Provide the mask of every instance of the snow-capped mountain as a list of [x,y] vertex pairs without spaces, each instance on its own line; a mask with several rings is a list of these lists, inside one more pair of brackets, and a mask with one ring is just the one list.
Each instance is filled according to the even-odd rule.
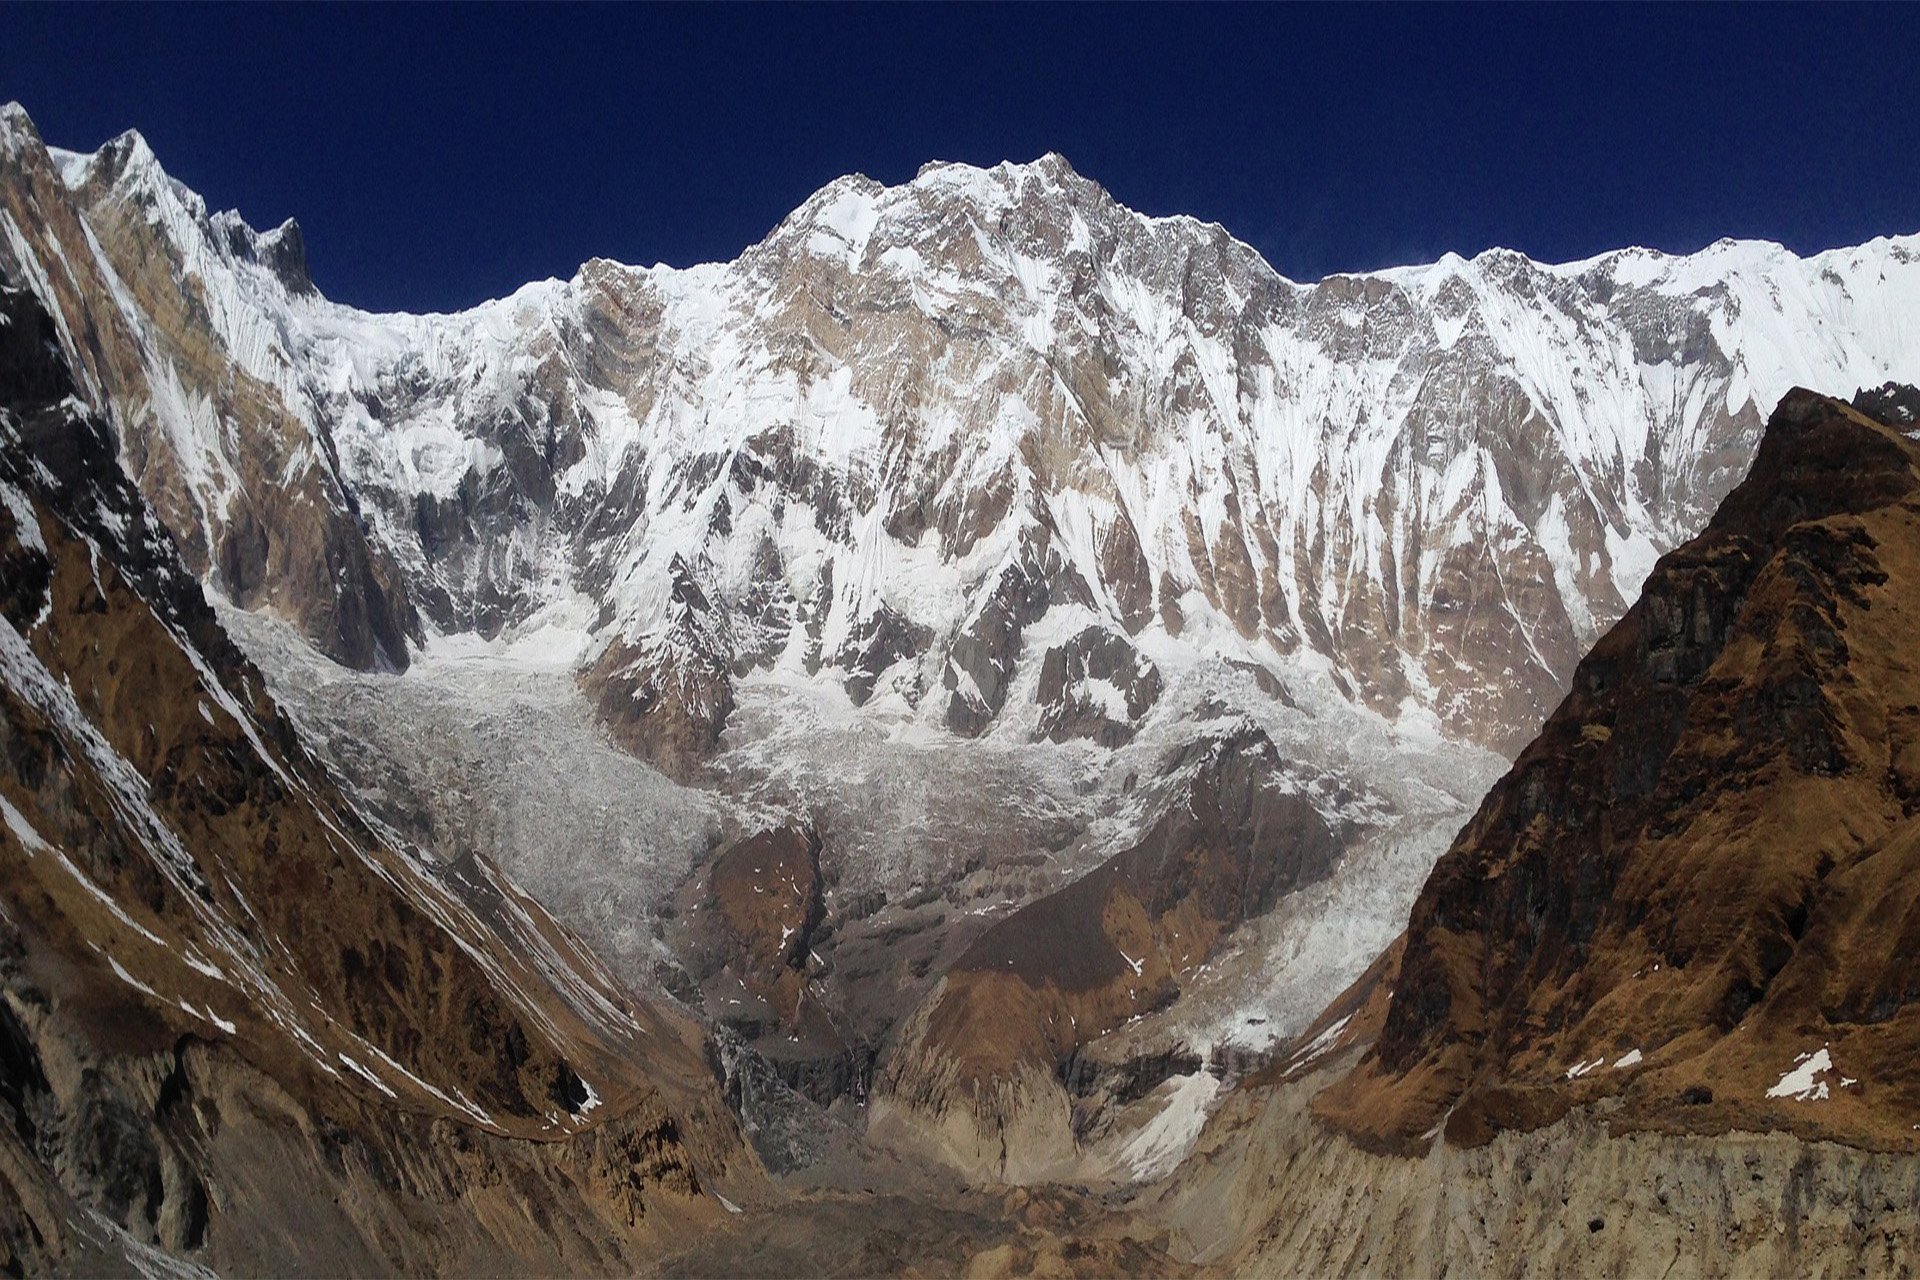
[[[1304,796],[1342,848],[1299,880],[1245,973],[1263,975],[1255,1020],[1245,992],[1206,995],[1206,1024],[1287,1034],[1329,984],[1351,979],[1398,927],[1420,879],[1501,761],[1534,734],[1589,644],[1621,615],[1658,556],[1693,534],[1748,466],[1767,410],[1795,383],[1841,392],[1920,376],[1920,238],[1884,239],[1803,259],[1773,244],[1724,242],[1685,258],[1631,249],[1557,266],[1505,252],[1299,285],[1215,225],[1131,212],[1056,156],[988,169],[936,164],[895,188],[855,176],[831,183],[735,261],[680,270],[603,262],[455,315],[371,315],[315,291],[293,223],[262,234],[170,179],[136,133],[84,155],[45,147],[22,110],[0,109],[0,272],[46,302],[85,396],[111,413],[127,467],[210,588],[242,608],[283,617],[336,662],[382,672],[453,652],[570,671],[618,740],[671,775],[723,794],[741,831],[779,815],[818,829],[826,925],[806,982],[826,990],[844,1048],[884,1036],[993,922],[1136,848],[1187,795],[1196,742],[1252,741],[1271,772],[1240,791]],[[627,847],[531,832],[552,902],[578,869]],[[1155,990],[1197,1003],[1214,955],[1167,952]],[[628,935],[586,917],[566,919],[617,952]],[[1224,940],[1245,921],[1210,917],[1205,936]],[[709,849],[658,856],[685,874]],[[1134,1018],[1132,990],[1100,1016]],[[930,941],[902,946],[904,918]]]
[[[261,235],[172,182],[134,133],[88,156],[42,151],[17,108],[7,125],[9,215],[0,264],[61,302],[76,355],[137,419],[126,446],[228,595],[274,598],[330,586],[368,616],[312,628],[343,657],[401,662],[414,606],[433,630],[495,632],[535,623],[647,707],[613,717],[720,727],[729,682],[759,668],[828,673],[857,702],[893,698],[963,735],[989,731],[1021,673],[1046,661],[1024,632],[1043,618],[1087,647],[1131,643],[1139,671],[1167,646],[1325,672],[1369,707],[1433,712],[1450,733],[1512,747],[1544,717],[1577,655],[1622,609],[1657,554],[1694,529],[1744,469],[1764,410],[1794,383],[1851,389],[1910,373],[1920,325],[1920,245],[1893,239],[1802,260],[1774,245],[1725,242],[1685,259],[1633,249],[1559,267],[1504,252],[1298,286],[1216,226],[1133,214],[1057,157],[987,170],[936,164],[896,189],[853,176],[829,185],[735,262],[680,271],[599,262],[456,316],[373,316],[327,302],[311,289],[293,225]],[[365,526],[366,556],[324,585],[275,560],[283,532],[253,512],[275,487],[339,511],[338,525]],[[1074,691],[1131,723],[1146,702],[1079,681]],[[94,337],[124,325],[134,353]],[[268,432],[273,471],[251,483]]]

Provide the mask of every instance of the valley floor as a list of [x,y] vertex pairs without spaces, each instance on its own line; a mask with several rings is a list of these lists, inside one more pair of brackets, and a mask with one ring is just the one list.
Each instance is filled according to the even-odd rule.
[[1920,1159],[1768,1134],[1686,1135],[1611,1131],[1605,1108],[1580,1112],[1540,1131],[1503,1134],[1484,1147],[1460,1150],[1441,1142],[1421,1158],[1370,1154],[1312,1118],[1312,1099],[1353,1064],[1350,1051],[1301,1079],[1256,1081],[1227,1095],[1186,1164],[1162,1182],[1142,1187],[958,1188],[939,1175],[889,1159],[881,1176],[843,1170],[834,1187],[809,1174],[783,1181],[774,1202],[742,1212],[659,1263],[666,1276],[1040,1275],[1279,1276],[1383,1275],[1912,1276],[1920,1259]]
[[743,1214],[662,1263],[662,1275],[757,1277],[962,1275],[984,1277],[1027,1275],[1041,1276],[1186,1275],[1193,1270],[1169,1255],[1164,1231],[1156,1237],[1121,1211],[1069,1190],[978,1189],[936,1201],[889,1193],[812,1192],[760,1213]]

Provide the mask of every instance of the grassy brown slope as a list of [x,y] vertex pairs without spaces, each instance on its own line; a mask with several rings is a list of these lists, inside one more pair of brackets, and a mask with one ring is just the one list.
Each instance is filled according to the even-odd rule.
[[[1920,1148],[1920,769],[1920,446],[1835,400],[1796,390],[1775,411],[1752,471],[1700,537],[1660,561],[1636,605],[1578,668],[1570,694],[1441,860],[1415,906],[1386,1024],[1362,1063],[1318,1100],[1317,1112],[1367,1145],[1406,1150],[1441,1130],[1456,1144],[1547,1124],[1577,1105],[1617,1095],[1613,1124],[1697,1131],[1771,1127],[1875,1148]],[[1834,1065],[1821,1100],[1766,1096],[1799,1057],[1826,1048]]]

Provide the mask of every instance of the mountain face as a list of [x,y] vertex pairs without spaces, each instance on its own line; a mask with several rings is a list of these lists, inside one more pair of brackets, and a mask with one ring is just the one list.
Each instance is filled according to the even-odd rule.
[[[127,469],[331,769],[379,812],[476,838],[632,984],[664,986],[752,1051],[796,1107],[866,1093],[956,1164],[989,1174],[1067,1167],[1110,1133],[1092,1102],[1151,1091],[1149,1064],[1271,1048],[1387,944],[1430,865],[1489,783],[1562,698],[1580,655],[1622,615],[1659,554],[1696,533],[1754,456],[1764,408],[1794,384],[1852,388],[1920,375],[1920,243],[1891,239],[1802,260],[1773,245],[1725,243],[1683,259],[1633,249],[1558,267],[1508,253],[1296,285],[1216,226],[1132,213],[1057,157],[987,170],[941,164],[892,189],[854,176],[829,185],[734,262],[673,271],[600,262],[454,316],[369,315],[325,300],[307,275],[297,226],[260,233],[171,180],[135,133],[86,156],[46,147],[18,107],[0,117],[0,271],[45,302],[82,398],[109,413]],[[1086,956],[1061,956],[1047,934],[1063,921],[1094,930]],[[605,757],[601,731],[659,770],[642,777]],[[1012,1029],[1007,1010],[1039,1011],[1051,1030]],[[340,666],[311,664],[273,618]]]
[[[338,1271],[513,1266],[624,1269],[664,1230],[718,1214],[702,1180],[754,1169],[707,1078],[691,1026],[631,1000],[578,943],[486,861],[463,852],[442,858],[372,824],[337,788],[220,627],[171,538],[120,467],[110,428],[79,399],[50,315],[24,290],[0,289],[0,989],[0,1259],[13,1271],[96,1273],[183,1258],[222,1268]],[[536,1230],[510,1224],[528,1211],[546,1215]]]
[[1920,554],[1920,443],[1913,435],[1913,387],[1863,391],[1852,405],[1796,389],[1774,411],[1751,470],[1700,535],[1658,561],[1637,603],[1578,666],[1570,693],[1433,869],[1400,939],[1275,1061],[1222,1104],[1192,1158],[1149,1212],[1181,1236],[1175,1255],[1250,1274],[1492,1272],[1898,1274],[1910,1264],[1920,1199],[1920,1083],[1916,1082],[1915,853],[1920,847],[1916,678],[1910,658]]
[[[89,156],[46,150],[16,107],[7,121],[9,229],[0,262],[52,295],[86,381],[129,410],[132,469],[225,595],[289,613],[325,650],[354,665],[402,661],[419,626],[491,636],[536,618],[563,632],[600,684],[626,681],[635,743],[651,748],[650,722],[724,724],[727,684],[759,671],[825,673],[857,704],[891,695],[959,734],[982,733],[1053,647],[1026,654],[1028,628],[1078,619],[1136,647],[1207,637],[1265,663],[1311,660],[1377,710],[1423,709],[1454,734],[1517,750],[1558,698],[1574,660],[1621,612],[1658,552],[1696,530],[1749,461],[1763,410],[1792,384],[1877,386],[1907,359],[1920,280],[1912,243],[1887,240],[1802,261],[1771,245],[1724,243],[1688,259],[1630,250],[1559,268],[1504,253],[1299,286],[1213,225],[1132,214],[1053,155],[1026,167],[933,166],[899,189],[852,177],[828,186],[734,263],[679,271],[592,264],[458,316],[372,316],[324,302],[306,279],[296,226],[261,235],[172,182],[134,133]],[[283,545],[300,537],[259,505],[289,492],[308,508],[326,575]]]
[[330,657],[359,667],[406,663],[406,633],[420,634],[398,573],[359,530],[354,504],[331,464],[330,447],[301,415],[301,397],[288,385],[259,379],[239,360],[213,320],[220,307],[206,286],[212,261],[241,260],[263,272],[276,291],[305,288],[302,275],[274,275],[274,264],[299,251],[297,227],[260,237],[229,214],[208,220],[203,203],[164,174],[138,136],[124,137],[100,152],[85,172],[57,165],[17,106],[7,106],[0,126],[0,159],[8,174],[0,200],[5,235],[0,264],[14,285],[31,288],[51,314],[81,396],[114,414],[125,465],[176,539],[190,568],[236,602],[294,617]]

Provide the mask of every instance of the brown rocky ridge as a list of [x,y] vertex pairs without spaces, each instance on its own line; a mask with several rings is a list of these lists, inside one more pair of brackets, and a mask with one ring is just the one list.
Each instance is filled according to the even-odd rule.
[[[729,1101],[771,1172],[788,1172],[816,1157],[821,1140],[816,1112],[844,1096],[864,1100],[871,1074],[872,1051],[827,1001],[821,981],[829,966],[816,949],[826,938],[825,878],[820,865],[821,838],[812,830],[780,825],[758,831],[725,845],[681,891],[667,935],[694,989],[681,993],[702,1011],[712,1027]],[[803,1112],[797,1124],[782,1110]]]
[[708,1188],[760,1176],[706,1073],[694,1027],[629,998],[565,931],[482,860],[413,848],[365,820],[312,758],[217,623],[172,541],[117,464],[110,430],[76,399],[47,315],[25,291],[2,289],[0,305],[0,917],[0,1261],[13,1270],[93,1272],[173,1258],[237,1271],[633,1270],[671,1232],[724,1215]]
[[1185,795],[1136,843],[1075,882],[1014,912],[977,937],[901,1028],[878,1081],[873,1127],[931,1149],[975,1177],[1024,1183],[1060,1176],[1074,1165],[1079,1127],[1068,1088],[1077,1054],[1112,1030],[1169,1004],[1236,926],[1271,909],[1278,898],[1326,875],[1351,832],[1332,830],[1307,798],[1288,789],[1276,747],[1255,729],[1193,746]]
[[1920,820],[1920,671],[1911,658],[1920,618],[1920,442],[1838,401],[1796,390],[1774,412],[1752,470],[1698,538],[1660,560],[1637,603],[1577,668],[1572,691],[1435,868],[1412,913],[1379,1035],[1356,1069],[1317,1101],[1316,1112],[1364,1145],[1389,1150],[1479,1144],[1605,1102],[1609,1129],[1705,1134],[1772,1130],[1881,1152],[1920,1153]]
[[1920,1239],[1920,1156],[1912,1008],[1914,852],[1912,590],[1920,565],[1920,449],[1899,406],[1920,400],[1910,387],[1863,392],[1854,406],[1796,390],[1775,411],[1754,467],[1701,536],[1660,561],[1638,602],[1578,669],[1573,690],[1434,870],[1401,937],[1273,1063],[1227,1095],[1178,1173],[1133,1200],[1132,1211],[1171,1230],[1174,1256],[1222,1274],[1910,1275]]

